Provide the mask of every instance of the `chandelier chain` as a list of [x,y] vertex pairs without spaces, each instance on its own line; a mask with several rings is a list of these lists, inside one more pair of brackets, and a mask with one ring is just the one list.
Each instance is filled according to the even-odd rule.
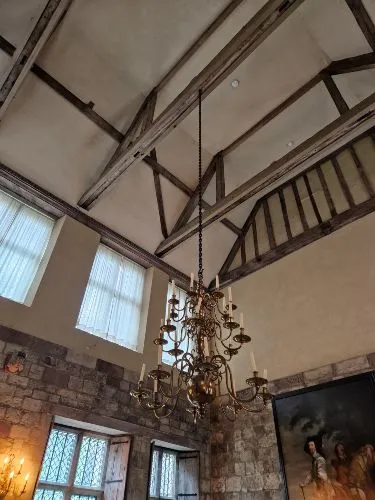
[[202,91],[203,90],[199,89],[199,104],[198,109],[199,113],[198,128],[198,148],[199,152],[198,157],[198,212],[199,219],[198,244],[199,265],[198,272],[198,285],[199,293],[203,288],[203,246],[202,223],[202,198],[203,194],[202,189]]

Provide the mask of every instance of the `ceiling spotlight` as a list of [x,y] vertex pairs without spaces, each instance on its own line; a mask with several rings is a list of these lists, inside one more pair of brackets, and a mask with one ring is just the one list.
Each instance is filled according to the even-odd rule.
[[238,81],[240,80],[236,79],[232,81],[231,84],[232,88],[236,88],[238,87],[240,82]]
[[294,141],[289,141],[287,144],[288,147],[290,147],[294,146]]

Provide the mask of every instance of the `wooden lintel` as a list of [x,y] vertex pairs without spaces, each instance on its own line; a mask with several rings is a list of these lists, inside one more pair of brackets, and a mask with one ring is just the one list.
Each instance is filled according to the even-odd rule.
[[[356,129],[359,123],[363,126],[375,118],[375,92],[346,113],[338,118],[298,146],[292,151],[273,163],[240,186],[203,213],[203,228],[220,219],[227,213],[251,197],[262,191],[292,172],[297,168],[302,168],[307,164],[312,163],[313,159],[333,147],[337,141],[342,140]],[[198,219],[195,218],[163,242],[157,250],[157,255],[161,256],[167,253],[187,239],[194,235],[198,230]]]
[[358,25],[366,39],[372,50],[375,51],[375,25],[365,7],[363,4],[362,0],[345,0],[348,6],[356,20]]
[[66,215],[89,227],[101,235],[101,241],[115,250],[136,262],[145,267],[153,266],[160,269],[169,276],[175,278],[177,285],[187,290],[191,279],[186,275],[137,245],[126,238],[105,226],[77,208],[71,205],[32,182],[0,162],[0,186],[4,189],[21,197],[31,205],[55,217],[59,218]]
[[180,123],[198,104],[198,93],[200,89],[204,99],[230,74],[263,42],[274,32],[277,27],[287,19],[304,0],[269,0],[255,15],[208,64],[155,120],[149,129],[136,140],[113,164],[110,169],[95,182],[85,193],[82,197],[79,204],[82,208],[90,209],[109,187],[114,182],[134,163],[141,160],[148,152]]
[[25,79],[33,64],[44,45],[48,40],[51,34],[56,27],[59,21],[69,7],[72,0],[49,0],[34,27],[24,46],[14,52],[12,62],[0,81],[0,119],[1,121],[12,100]]
[[325,236],[356,220],[361,218],[375,211],[375,198],[372,198],[342,213],[338,214],[330,220],[319,225],[283,243],[263,254],[258,258],[256,258],[220,276],[220,282],[223,286],[227,286],[236,281],[264,267]]

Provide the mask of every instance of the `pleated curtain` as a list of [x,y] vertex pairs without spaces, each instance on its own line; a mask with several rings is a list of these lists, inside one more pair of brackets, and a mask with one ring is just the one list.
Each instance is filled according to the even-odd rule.
[[29,290],[32,284],[42,260],[54,226],[54,220],[47,216],[31,208],[0,190],[0,295],[7,298],[21,303],[25,302]]
[[[187,293],[182,289],[176,286],[176,297],[180,302],[178,306],[179,309],[184,307],[187,297]],[[170,356],[167,352],[163,352],[162,360],[165,364],[172,365],[175,361],[175,357]],[[180,322],[174,322],[172,319],[170,323],[176,326],[177,338],[178,342],[181,338],[182,330],[182,326]],[[168,333],[165,333],[165,339],[169,341],[164,347],[165,351],[174,348],[174,341],[169,339]],[[172,296],[172,284],[169,282],[168,286],[166,310],[165,316],[167,317],[168,311],[168,301]],[[182,349],[185,353],[188,349],[188,340],[186,337],[183,342],[179,345],[179,349]],[[174,338],[174,331],[170,334],[173,340]],[[181,315],[179,313],[179,318]]]
[[136,351],[139,351],[139,329],[144,285],[145,269],[115,252],[104,245],[100,245],[95,258],[81,307],[77,324],[77,328],[98,336]]

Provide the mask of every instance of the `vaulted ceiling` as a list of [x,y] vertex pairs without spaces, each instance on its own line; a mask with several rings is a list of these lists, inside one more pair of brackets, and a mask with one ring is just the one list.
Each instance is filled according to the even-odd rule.
[[[351,137],[374,125],[375,61],[375,0],[231,0],[105,0],[0,0],[0,95],[6,106],[0,107],[0,162],[71,205],[88,212],[91,217],[187,275],[196,268],[197,238],[194,231],[182,234],[197,214],[194,202],[184,211],[197,185],[197,117],[194,84],[200,76],[205,99],[203,105],[203,169],[211,168],[204,196],[207,220],[204,236],[206,283],[219,271],[257,199],[263,194],[285,180],[285,175],[270,180],[253,195],[249,183],[253,178],[267,180],[267,167],[301,152],[293,167],[293,172],[305,166],[332,143],[304,150],[305,142],[320,132],[340,120],[357,118],[357,107],[367,99],[358,113],[366,115],[360,126],[350,128]],[[39,41],[31,61],[37,63],[15,83],[13,99],[6,99],[10,71],[14,68],[41,16],[45,18],[48,32],[39,29]],[[370,63],[331,74],[324,72],[333,62],[362,55],[370,54]],[[98,185],[98,180],[109,180],[108,187],[91,198],[90,189]],[[194,101],[182,99],[191,88]],[[61,10],[54,19],[47,7]],[[236,44],[231,56],[227,50]],[[246,182],[248,190],[240,192]],[[289,106],[281,105],[290,98]],[[279,112],[268,114],[280,106]]]

